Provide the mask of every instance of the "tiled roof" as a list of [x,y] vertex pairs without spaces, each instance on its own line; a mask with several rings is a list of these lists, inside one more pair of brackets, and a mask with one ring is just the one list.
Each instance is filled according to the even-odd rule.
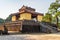
[[25,9],[26,9],[30,10],[35,11],[35,9],[30,7],[26,6],[23,5],[21,9],[18,10]]
[[[18,15],[22,13],[28,12],[28,13],[31,13],[31,14],[42,15],[43,16],[43,13],[38,13],[38,12],[35,12],[35,9],[34,8],[28,7],[27,6],[23,6],[21,9],[19,9],[20,11],[16,13],[14,13],[10,15]],[[33,9],[34,11],[32,11]],[[22,9],[23,8],[23,10]],[[24,8],[23,8],[24,7]],[[30,10],[29,10],[30,9]]]
[[39,13],[34,11],[31,11],[26,9],[25,12],[29,12],[30,13],[38,15],[36,14],[40,15],[43,15],[43,13]]
[[12,13],[11,16],[15,15],[19,15],[19,12],[15,13]]

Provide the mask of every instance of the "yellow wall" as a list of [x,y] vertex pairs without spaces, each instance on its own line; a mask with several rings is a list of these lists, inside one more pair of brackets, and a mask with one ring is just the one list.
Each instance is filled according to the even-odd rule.
[[41,22],[43,17],[42,15],[38,15],[37,18],[37,20]]
[[24,20],[22,19],[31,20],[31,14],[29,13],[23,13],[21,14],[20,15],[19,21],[20,20]]
[[16,16],[12,16],[12,21],[16,21]]

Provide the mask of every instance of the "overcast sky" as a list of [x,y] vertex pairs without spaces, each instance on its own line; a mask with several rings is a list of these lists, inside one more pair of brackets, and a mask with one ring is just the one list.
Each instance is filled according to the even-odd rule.
[[51,3],[55,1],[56,0],[0,0],[0,18],[6,19],[11,13],[13,13],[18,12],[18,8],[19,10],[23,5],[31,7],[36,9],[36,11],[42,13],[46,13],[47,12],[49,7]]

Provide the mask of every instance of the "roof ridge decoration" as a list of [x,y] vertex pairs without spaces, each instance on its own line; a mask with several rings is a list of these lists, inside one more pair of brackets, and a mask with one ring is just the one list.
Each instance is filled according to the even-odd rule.
[[25,10],[26,9],[31,11],[35,11],[35,9],[30,7],[26,6],[23,5],[19,10],[20,13],[21,10]]

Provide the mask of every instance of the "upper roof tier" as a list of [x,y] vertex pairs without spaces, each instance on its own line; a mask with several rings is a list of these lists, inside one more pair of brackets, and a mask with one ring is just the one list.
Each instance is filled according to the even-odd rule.
[[30,7],[24,6],[24,4],[21,8],[20,10],[19,8],[19,13],[21,10],[25,10],[26,9],[31,11],[35,11],[35,9]]
[[44,15],[41,13],[35,12],[35,9],[30,7],[24,6],[24,4],[20,10],[19,8],[19,12],[11,14],[12,15],[18,15],[22,13],[29,13],[37,15]]

